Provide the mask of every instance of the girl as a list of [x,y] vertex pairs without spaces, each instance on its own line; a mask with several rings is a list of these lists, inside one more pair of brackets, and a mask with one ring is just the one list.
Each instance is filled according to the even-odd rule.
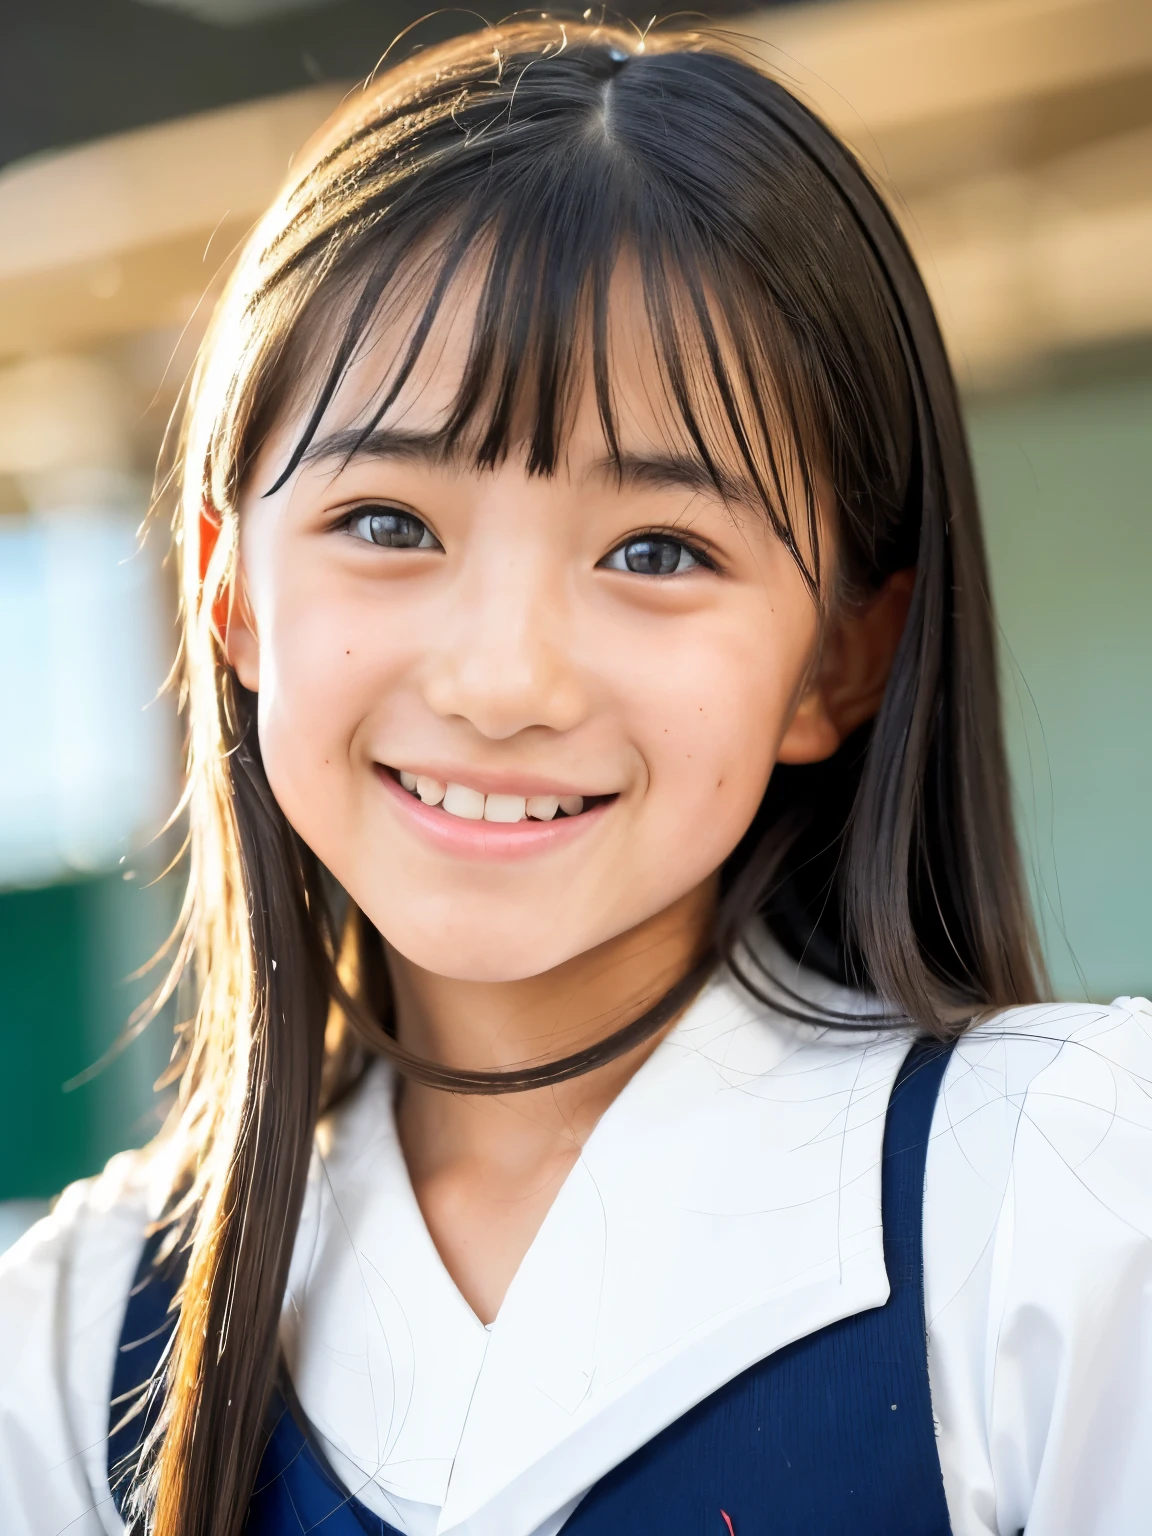
[[66,1196],[7,1260],[0,1283],[0,1498],[5,1532],[518,1536],[733,1536],[1137,1533],[1152,1509],[1152,1127],[1149,1005],[1047,1006],[1009,812],[981,535],[956,395],[925,291],[893,222],[849,153],[780,84],[705,38],[531,20],[420,53],[347,99],[251,239],[196,368],[179,466],[192,864],[182,962],[199,990],[180,1058],[180,1099],[164,1137]]

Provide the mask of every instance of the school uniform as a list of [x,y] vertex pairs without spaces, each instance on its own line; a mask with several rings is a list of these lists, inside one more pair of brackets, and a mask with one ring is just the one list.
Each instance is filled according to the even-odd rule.
[[[899,1536],[1079,1536],[1146,1532],[1152,1517],[1152,1007],[1142,1000],[1018,1009],[981,1024],[950,1051],[915,1049],[906,1034],[833,1032],[791,1022],[718,974],[596,1125],[488,1328],[469,1310],[441,1263],[415,1203],[395,1131],[391,1069],[379,1062],[319,1131],[285,1302],[281,1336],[289,1377],[277,1399],[249,1528],[258,1536],[316,1529],[330,1536],[642,1536],[793,1536],[793,1532]],[[148,1219],[164,1196],[163,1158],[127,1154],[78,1187],[0,1263],[0,1504],[6,1536],[102,1536],[124,1530],[108,1480],[139,1436],[111,1400],[133,1387],[164,1323],[164,1274],[134,1290]],[[814,1001],[841,1009],[867,1006],[797,968],[769,943],[774,972]]]

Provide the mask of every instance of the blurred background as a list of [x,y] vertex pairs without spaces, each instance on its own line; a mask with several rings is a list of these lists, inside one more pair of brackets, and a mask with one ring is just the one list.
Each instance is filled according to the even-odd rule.
[[[410,0],[6,0],[0,15],[0,1047],[0,1248],[65,1184],[150,1134],[159,1119],[152,1085],[169,1056],[171,1019],[165,1015],[125,1049],[112,1049],[158,976],[136,974],[170,932],[180,902],[180,873],[160,879],[180,834],[161,830],[179,795],[179,733],[173,703],[161,690],[174,650],[172,582],[160,529],[138,538],[162,433],[235,247],[274,192],[296,148],[421,10]],[[966,397],[1002,629],[1006,708],[1018,807],[1057,994],[1098,999],[1152,989],[1152,608],[1152,4],[1147,0],[836,0],[755,8],[704,7],[831,121],[884,184],[923,265]],[[474,11],[421,20],[403,47],[473,25]]]

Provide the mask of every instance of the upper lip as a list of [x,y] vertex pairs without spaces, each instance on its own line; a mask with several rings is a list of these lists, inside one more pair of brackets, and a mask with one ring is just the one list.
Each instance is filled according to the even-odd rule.
[[491,794],[515,795],[524,797],[580,795],[586,798],[618,793],[614,790],[596,790],[564,780],[534,773],[496,772],[477,769],[403,761],[394,761],[380,764],[397,774],[402,771],[468,787],[486,795]]

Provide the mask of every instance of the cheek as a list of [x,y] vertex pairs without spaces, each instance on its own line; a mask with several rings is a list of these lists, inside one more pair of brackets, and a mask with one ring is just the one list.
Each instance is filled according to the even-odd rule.
[[665,824],[671,816],[686,832],[691,857],[721,863],[747,829],[760,803],[789,721],[814,636],[802,610],[792,623],[781,623],[779,615],[752,606],[713,625],[696,628],[689,645],[664,647],[647,680],[636,675],[631,709],[650,777],[647,812]]
[[316,576],[297,584],[288,570],[277,583],[275,598],[261,614],[259,725],[261,749],[271,789],[294,827],[318,852],[355,812],[357,754],[375,713],[388,705],[402,661],[390,632],[388,605],[360,603],[345,590],[329,592]]

